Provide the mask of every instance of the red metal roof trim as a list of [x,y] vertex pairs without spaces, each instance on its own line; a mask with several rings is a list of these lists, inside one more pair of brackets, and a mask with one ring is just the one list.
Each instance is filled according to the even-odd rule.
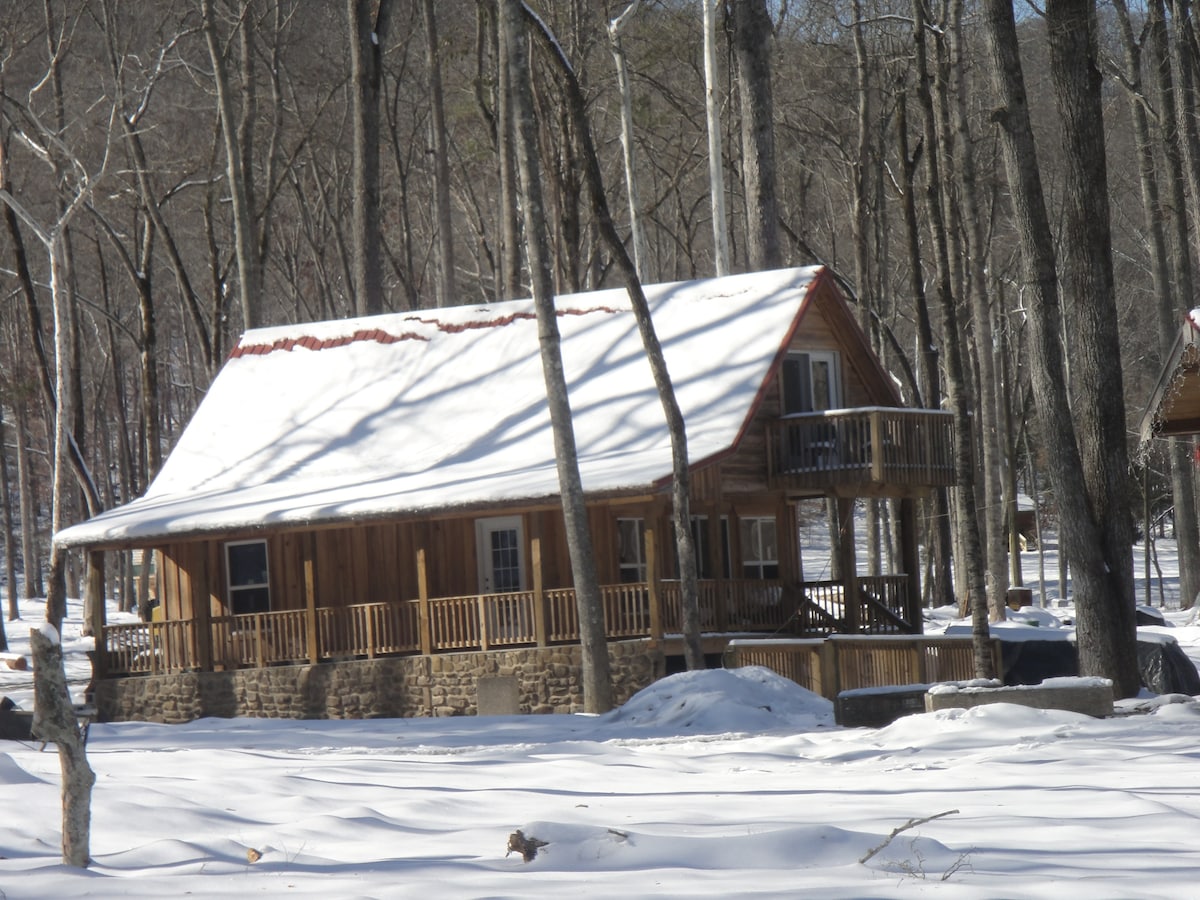
[[230,356],[234,358],[247,355],[265,355],[275,351],[290,351],[298,346],[314,351],[328,348],[344,346],[354,342],[371,341],[382,344],[390,344],[407,340],[429,341],[428,337],[412,332],[407,332],[398,335],[389,333],[379,329],[357,330],[350,335],[327,339],[321,339],[310,336],[281,338],[271,343],[251,344],[243,344],[235,347]]
[[[435,318],[422,318],[415,316],[407,317],[405,321],[414,321],[422,324],[435,326],[444,333],[459,333],[469,330],[506,326],[518,320],[531,320],[536,318],[536,314],[528,312],[518,312],[488,320],[477,320],[459,323],[447,323]],[[557,310],[557,315],[561,317],[569,315],[580,316],[598,312],[614,314],[620,310],[604,306],[590,308]]]

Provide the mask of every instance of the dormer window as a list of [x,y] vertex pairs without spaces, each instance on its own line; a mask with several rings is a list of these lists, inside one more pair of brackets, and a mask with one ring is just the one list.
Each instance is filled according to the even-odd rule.
[[808,413],[843,408],[840,369],[840,354],[836,351],[809,351],[789,353],[783,362],[782,371],[783,415]]

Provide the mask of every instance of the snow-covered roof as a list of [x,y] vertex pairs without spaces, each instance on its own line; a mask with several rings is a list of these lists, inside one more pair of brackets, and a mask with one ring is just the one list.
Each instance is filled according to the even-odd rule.
[[[60,532],[55,539],[65,545],[100,545],[264,526],[273,527],[367,518],[554,497],[559,489],[533,302],[527,300],[258,329],[247,332],[217,377],[145,497]],[[731,449],[754,409],[760,391],[823,271],[814,267],[653,286],[645,290],[688,431],[690,460],[694,463]],[[558,320],[583,484],[587,492],[617,492],[651,486],[671,475],[671,452],[665,420],[626,291],[619,289],[557,297]]]

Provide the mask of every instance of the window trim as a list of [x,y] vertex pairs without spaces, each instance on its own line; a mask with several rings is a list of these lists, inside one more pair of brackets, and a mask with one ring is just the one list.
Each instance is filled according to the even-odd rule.
[[[616,525],[617,547],[616,559],[618,582],[623,583],[644,583],[647,579],[647,563],[645,549],[645,518],[638,516],[617,516],[615,520]],[[635,562],[623,562],[622,557],[622,534],[621,527],[623,522],[631,522],[635,524],[636,536],[635,546],[637,559]],[[631,570],[636,577],[626,582],[625,574]]]
[[800,404],[794,404],[788,394],[787,378],[782,368],[780,373],[781,393],[780,402],[782,415],[802,415],[822,411],[817,409],[814,396],[814,365],[824,362],[828,364],[830,376],[829,381],[829,402],[828,409],[839,409],[844,407],[841,355],[839,350],[816,349],[814,350],[791,350],[787,353],[783,364],[785,368],[789,363],[806,364],[806,369],[804,373],[803,386],[807,393]]
[[[270,582],[270,554],[268,542],[264,539],[249,539],[224,542],[226,597],[228,611],[233,615],[244,615],[272,611],[272,594]],[[262,546],[265,581],[235,585],[232,580],[233,570],[230,554],[231,549],[253,545]],[[267,599],[266,610],[254,610],[250,613],[238,612],[235,603],[235,593],[266,590]]]
[[[742,578],[758,580],[771,580],[780,578],[779,543],[779,526],[776,516],[764,515],[739,517],[739,534]],[[751,532],[755,535],[754,547],[747,547],[745,525],[770,521],[775,533],[775,559],[767,559],[763,555],[761,524]],[[766,567],[774,567],[776,573],[772,575],[766,574]],[[753,575],[749,570],[754,570]]]

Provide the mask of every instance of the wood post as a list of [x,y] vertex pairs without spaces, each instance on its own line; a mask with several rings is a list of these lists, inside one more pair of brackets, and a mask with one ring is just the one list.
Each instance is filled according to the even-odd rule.
[[306,608],[307,638],[307,652],[310,663],[314,665],[318,663],[320,656],[318,625],[316,610],[314,560],[308,555],[303,562],[303,573]]
[[874,408],[869,416],[871,459],[871,477],[873,482],[878,485],[886,484],[884,436],[882,424],[882,411]]
[[903,498],[899,503],[901,561],[907,576],[905,607],[906,614],[914,633],[923,633],[923,621],[921,613],[921,590],[920,573],[921,569],[916,514],[916,501],[910,498]]
[[426,553],[424,548],[418,548],[416,557],[419,611],[419,636],[420,650],[423,655],[430,655],[433,649],[431,620],[427,579]]
[[533,537],[530,548],[531,557],[534,626],[537,647],[547,647],[547,612],[543,581],[541,546],[541,538]]
[[644,543],[649,613],[649,623],[650,637],[655,640],[660,640],[663,635],[661,600],[661,587],[658,571],[655,532],[654,528],[650,527],[644,529]]
[[726,595],[726,582],[722,566],[723,548],[721,544],[721,522],[719,506],[712,506],[707,510],[708,554],[708,569],[712,579],[714,594],[714,626],[718,632],[726,632],[728,623],[728,599]]
[[[95,651],[92,655],[93,679],[103,677],[106,660],[106,641],[105,637],[106,607],[104,592],[104,578],[105,566],[104,553],[100,551],[91,551],[88,556],[88,562],[87,603],[91,617],[90,623],[95,641]],[[10,591],[16,591],[15,585],[9,584]]]
[[838,521],[838,552],[841,578],[843,585],[843,610],[847,629],[854,634],[861,632],[861,601],[856,564],[855,539],[853,518],[854,502],[852,498],[839,498],[836,501]]

